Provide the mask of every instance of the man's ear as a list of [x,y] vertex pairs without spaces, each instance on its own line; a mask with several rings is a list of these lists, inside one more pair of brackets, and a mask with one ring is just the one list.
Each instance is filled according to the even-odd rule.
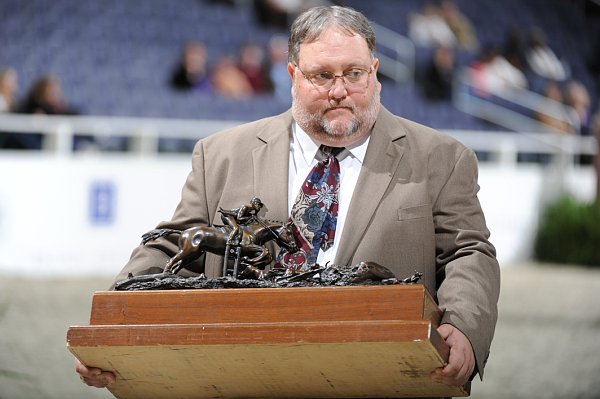
[[295,74],[296,66],[294,64],[290,63],[288,63],[287,68],[289,74],[292,80],[293,81]]

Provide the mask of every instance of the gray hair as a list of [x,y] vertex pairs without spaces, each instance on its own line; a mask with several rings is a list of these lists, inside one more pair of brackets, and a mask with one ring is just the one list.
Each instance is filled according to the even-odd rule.
[[322,6],[312,8],[300,15],[292,24],[288,44],[288,59],[290,63],[298,65],[299,59],[299,51],[301,43],[310,43],[315,41],[324,31],[333,26],[338,27],[350,35],[359,35],[365,39],[372,57],[375,58],[376,46],[376,41],[375,34],[367,18],[361,13],[349,7],[333,6]]

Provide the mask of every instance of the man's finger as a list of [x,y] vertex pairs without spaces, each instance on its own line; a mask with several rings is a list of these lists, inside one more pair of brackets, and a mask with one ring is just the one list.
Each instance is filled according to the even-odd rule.
[[112,383],[116,381],[115,375],[111,372],[107,371],[103,371],[99,368],[86,366],[76,359],[75,364],[75,370],[80,376],[81,381],[87,385],[99,388],[103,388]]
[[438,331],[450,348],[450,352],[448,362],[445,366],[437,369],[433,372],[431,376],[433,380],[447,385],[454,386],[464,385],[468,380],[475,366],[474,357],[470,343],[464,334],[450,324],[439,325]]

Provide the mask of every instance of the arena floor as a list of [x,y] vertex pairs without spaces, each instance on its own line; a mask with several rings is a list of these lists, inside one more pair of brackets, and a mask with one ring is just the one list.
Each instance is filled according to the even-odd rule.
[[[600,398],[600,269],[526,264],[504,267],[500,304],[500,317],[484,381],[474,381],[471,398]],[[20,277],[0,276],[0,399],[28,399],[113,398],[108,391],[84,386],[73,371],[73,360],[65,345],[67,326],[87,324],[92,293],[106,288],[111,280],[107,278],[70,279],[28,279]]]

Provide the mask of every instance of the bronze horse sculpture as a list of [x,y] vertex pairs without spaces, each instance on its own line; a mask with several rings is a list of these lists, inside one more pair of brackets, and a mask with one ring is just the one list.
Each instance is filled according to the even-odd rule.
[[[206,252],[225,256],[223,276],[227,271],[227,260],[230,244],[228,240],[230,228],[223,226],[195,226],[182,231],[173,229],[159,229],[150,231],[142,236],[142,243],[145,244],[149,241],[172,234],[181,234],[178,241],[179,251],[165,264],[164,273],[176,273]],[[273,256],[264,244],[275,239],[276,243],[291,252],[295,252],[297,247],[289,225],[280,222],[260,219],[255,218],[252,223],[240,226],[242,235],[239,245],[235,245],[235,251],[243,267],[262,270],[273,261]],[[234,269],[234,277],[237,273],[237,260]]]

